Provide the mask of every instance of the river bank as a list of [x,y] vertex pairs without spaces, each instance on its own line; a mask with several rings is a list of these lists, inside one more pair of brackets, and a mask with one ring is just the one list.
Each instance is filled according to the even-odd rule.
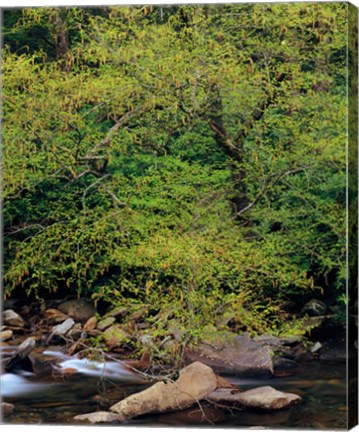
[[[73,423],[74,416],[94,411],[106,410],[113,404],[150,386],[157,378],[175,373],[175,362],[154,363],[150,354],[171,342],[175,347],[176,339],[175,329],[168,335],[167,340],[158,343],[148,328],[144,328],[145,316],[143,310],[125,324],[121,322],[120,310],[110,310],[101,316],[88,301],[81,299],[61,303],[56,309],[47,304],[33,304],[5,310],[2,332],[13,333],[1,346],[5,369],[2,380],[4,402],[12,404],[15,409],[4,418],[7,423]],[[172,424],[185,425],[206,423],[233,424],[244,426],[271,426],[290,427],[295,425],[304,409],[308,428],[317,423],[324,428],[341,428],[346,420],[345,391],[345,341],[339,332],[323,339],[319,325],[314,333],[315,338],[289,337],[276,337],[268,335],[252,336],[246,333],[234,335],[213,332],[209,340],[204,339],[195,345],[188,345],[182,354],[183,365],[199,360],[210,366],[233,385],[239,385],[243,391],[263,385],[270,385],[280,390],[292,392],[302,397],[302,404],[280,412],[262,413],[259,418],[247,410],[233,410],[204,405],[205,414],[196,407],[173,413],[145,415],[129,421],[133,424]],[[35,345],[25,362],[21,361],[13,368],[6,370],[8,360],[15,355],[20,343],[30,337],[35,340]],[[329,400],[334,412],[330,416],[324,407]],[[316,316],[317,322],[325,320]],[[96,340],[102,343],[96,347]]]

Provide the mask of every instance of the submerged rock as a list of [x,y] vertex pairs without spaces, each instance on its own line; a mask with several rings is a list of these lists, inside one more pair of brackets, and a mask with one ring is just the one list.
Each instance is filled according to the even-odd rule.
[[82,299],[70,300],[62,303],[57,307],[60,311],[68,315],[72,318],[77,321],[81,321],[85,322],[89,319],[96,314],[96,309],[93,304],[89,301],[85,299],[81,298]]
[[13,310],[12,309],[8,309],[3,312],[3,320],[4,324],[16,327],[21,327],[21,328],[25,326],[25,322],[22,317]]
[[174,382],[158,382],[144,391],[130,396],[111,407],[110,411],[118,413],[125,419],[136,417],[148,413],[161,413],[169,411],[180,410],[187,408],[205,398],[217,388],[217,378],[211,368],[199,362],[195,362],[181,370],[179,374],[179,378]]
[[120,421],[124,420],[123,419],[119,414],[103,411],[99,411],[97,412],[96,412],[80,415],[75,416],[74,419],[76,421],[88,422],[92,424],[99,423],[110,423]]
[[215,391],[208,396],[208,399],[214,402],[223,404],[224,403],[242,406],[249,408],[258,409],[267,411],[283,409],[301,400],[300,396],[290,393],[286,393],[276,390],[268,385],[243,392],[239,392],[238,390],[224,389],[219,389]]

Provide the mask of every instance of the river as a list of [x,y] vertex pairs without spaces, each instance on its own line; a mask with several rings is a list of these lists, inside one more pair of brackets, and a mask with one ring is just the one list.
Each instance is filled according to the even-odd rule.
[[[247,410],[238,410],[219,409],[207,404],[179,412],[159,415],[147,415],[127,422],[133,425],[164,426],[210,426],[215,424],[219,427],[249,427],[256,426],[286,429],[346,429],[346,393],[345,364],[328,364],[313,362],[307,364],[291,376],[262,379],[243,378],[227,375],[226,379],[245,390],[265,385],[269,385],[279,390],[295,393],[302,397],[301,403],[288,409],[271,413],[252,412]],[[25,371],[2,374],[1,379],[1,393],[4,401],[15,405],[14,413],[4,420],[9,424],[73,424],[73,416],[99,410],[107,410],[109,406],[131,394],[142,390],[151,384],[139,375],[130,371],[117,362],[109,362],[103,363],[67,357],[59,353],[45,352],[45,355],[57,355],[60,365],[65,368],[77,369],[78,373],[69,379],[53,376],[42,377]]]

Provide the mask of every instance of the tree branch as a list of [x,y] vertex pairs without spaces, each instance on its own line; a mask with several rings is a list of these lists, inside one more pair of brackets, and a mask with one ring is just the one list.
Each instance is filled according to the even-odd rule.
[[259,200],[269,188],[275,186],[275,184],[277,184],[279,180],[288,175],[293,174],[300,172],[305,171],[306,167],[298,167],[300,168],[291,169],[277,175],[275,177],[272,181],[265,180],[264,184],[259,192],[252,202],[247,205],[237,213],[237,216],[240,216],[245,212],[251,209]]

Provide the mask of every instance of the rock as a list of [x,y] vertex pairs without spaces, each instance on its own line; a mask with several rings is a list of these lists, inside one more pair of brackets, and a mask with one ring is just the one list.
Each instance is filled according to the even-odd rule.
[[301,338],[301,336],[286,337],[277,337],[272,335],[266,334],[254,338],[254,340],[260,342],[265,345],[271,346],[271,347],[279,349],[283,347],[296,345],[296,344],[300,342]]
[[44,318],[51,324],[55,324],[63,322],[67,319],[69,318],[68,315],[65,314],[59,310],[55,309],[47,309],[43,314]]
[[325,315],[327,308],[326,304],[319,300],[313,299],[312,299],[303,306],[302,313],[303,315],[307,315],[312,317]]
[[138,321],[144,319],[148,312],[148,307],[146,306],[142,306],[142,307],[135,311],[129,316],[129,320]]
[[322,344],[321,343],[317,341],[311,348],[310,350],[313,354],[314,353],[321,349],[322,348]]
[[33,369],[35,373],[38,377],[45,377],[51,375],[53,370],[53,366],[59,361],[59,355],[50,355],[49,353],[43,354],[44,348],[40,347],[41,348],[36,348],[30,353],[29,357],[32,363]]
[[0,332],[0,341],[6,341],[12,338],[13,336],[13,332],[10,330],[5,330]]
[[326,317],[324,316],[308,316],[304,318],[303,319],[301,325],[302,332],[311,334],[312,331],[321,327],[325,321]]
[[196,403],[205,398],[217,388],[217,378],[211,368],[199,362],[195,362],[181,370],[179,374],[179,378],[174,382],[158,382],[144,391],[135,394],[128,397],[111,407],[110,411],[115,412],[123,416],[124,419],[128,419],[148,413],[161,413],[176,410],[182,410]]
[[97,412],[90,413],[88,414],[78,415],[74,417],[74,421],[79,421],[88,422],[92,424],[99,423],[106,423],[119,422],[123,420],[123,418],[118,414],[113,413],[104,411],[99,411]]
[[242,392],[237,391],[239,390],[223,389],[219,389],[211,393],[208,397],[208,399],[214,402],[223,404],[225,403],[235,405],[243,406],[248,408],[264,410],[265,411],[277,410],[285,408],[301,400],[300,396],[290,393],[280,392],[269,386],[265,386]]
[[135,359],[133,359],[123,360],[123,365],[127,367],[132,370],[134,369],[138,371],[145,371],[149,368],[151,360],[151,356],[149,352],[145,351],[139,360]]
[[122,326],[118,325],[114,325],[105,330],[103,334],[104,337],[106,342],[106,346],[111,349],[115,347],[117,347],[121,346],[127,341],[131,338],[131,336],[128,331],[125,330]]
[[97,324],[98,321],[96,316],[92,316],[94,317],[89,318],[84,325],[84,331],[88,332],[92,332],[96,328]]
[[13,413],[14,409],[15,408],[13,404],[2,402],[1,403],[1,412],[3,417],[6,417]]
[[54,336],[61,336],[59,337],[65,336],[67,332],[73,328],[75,324],[75,322],[72,318],[68,318],[67,320],[62,323],[57,325],[52,328],[52,331],[45,343],[45,345],[48,345]]
[[60,304],[58,307],[59,310],[68,315],[77,321],[85,322],[89,319],[96,314],[96,309],[92,303],[85,299],[81,298],[74,300],[70,300]]
[[319,359],[326,362],[335,363],[346,362],[348,354],[347,355],[346,339],[345,335],[337,335],[331,339],[327,340],[319,350],[318,348],[317,354],[319,355]]
[[83,330],[81,325],[80,323],[76,323],[67,333],[67,336],[73,340],[77,340],[81,338],[83,334]]
[[173,337],[177,342],[180,342],[182,339],[185,332],[185,328],[183,326],[179,321],[175,319],[172,319],[168,321],[168,325],[167,327],[168,331]]
[[113,317],[117,319],[122,319],[128,312],[128,307],[124,306],[119,306],[121,307],[117,307],[110,310],[105,314],[104,318],[111,317]]
[[275,376],[278,376],[289,375],[295,372],[298,368],[298,364],[294,361],[290,359],[278,356],[274,356],[272,359],[273,363],[274,371]]
[[222,388],[229,388],[234,389],[232,388],[237,388],[236,386],[228,381],[224,378],[218,375],[216,375],[217,383],[217,389]]
[[27,359],[29,364],[27,370],[32,370],[32,366],[31,362],[28,358],[29,354],[31,353],[34,348],[36,344],[36,340],[34,338],[30,337],[25,340],[18,348],[15,353],[11,356],[5,367],[5,372],[9,372],[12,370],[26,359]]
[[207,345],[202,344],[185,351],[185,362],[201,361],[209,366],[219,373],[232,373],[244,376],[273,375],[273,369],[272,355],[270,349],[260,343],[253,340],[248,335],[236,336],[234,345],[227,345],[222,349],[217,349]]
[[100,321],[97,325],[97,329],[101,331],[103,331],[105,330],[111,326],[116,322],[116,318],[114,317],[108,317]]
[[17,314],[14,310],[10,309],[3,311],[3,320],[4,324],[16,327],[21,327],[21,328],[25,326],[25,322],[21,316]]
[[144,335],[140,335],[138,338],[139,343],[140,341],[141,346],[148,348],[150,348],[154,347],[155,343],[154,342],[154,337],[150,335],[146,334]]
[[52,335],[61,336],[67,335],[66,334],[67,332],[74,327],[75,323],[75,321],[71,318],[69,318],[61,324],[57,325],[52,328]]

